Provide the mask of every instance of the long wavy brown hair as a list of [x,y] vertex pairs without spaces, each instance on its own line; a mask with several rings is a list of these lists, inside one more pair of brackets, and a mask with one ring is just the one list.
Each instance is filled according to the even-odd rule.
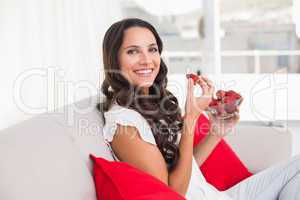
[[104,112],[108,111],[114,102],[116,102],[121,106],[137,111],[145,118],[150,126],[157,145],[165,160],[169,171],[171,171],[175,167],[179,157],[179,149],[177,143],[177,135],[182,131],[183,121],[177,99],[171,92],[166,89],[167,83],[167,74],[168,70],[166,65],[162,59],[161,59],[159,72],[149,90],[149,95],[143,95],[140,87],[132,85],[120,72],[120,68],[118,60],[118,53],[123,41],[124,31],[132,27],[139,27],[146,28],[152,32],[156,39],[160,55],[164,47],[162,41],[154,27],[146,21],[136,18],[128,18],[114,23],[107,31],[104,37],[103,44],[103,48],[104,80],[101,86],[101,91],[106,96],[105,100],[97,105],[98,110],[102,113],[103,120],[105,124]]

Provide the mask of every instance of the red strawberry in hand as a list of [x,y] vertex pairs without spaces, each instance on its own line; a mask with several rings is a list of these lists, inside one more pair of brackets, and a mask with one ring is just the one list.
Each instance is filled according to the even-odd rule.
[[209,107],[216,106],[217,106],[219,101],[218,100],[213,98],[209,105]]
[[217,99],[221,100],[221,99],[225,97],[226,93],[224,90],[218,90],[216,93]]
[[224,105],[222,103],[219,99],[213,99],[209,105],[209,110],[215,115],[221,116],[225,114],[223,113],[226,113],[224,109]]
[[199,78],[197,75],[193,74],[186,74],[187,79],[188,78],[192,78],[194,83],[194,85],[195,85]]

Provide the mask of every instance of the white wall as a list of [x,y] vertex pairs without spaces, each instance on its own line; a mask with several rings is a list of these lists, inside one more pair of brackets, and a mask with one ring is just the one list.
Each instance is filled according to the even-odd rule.
[[0,72],[1,76],[0,81],[1,96],[0,101],[0,130],[18,122],[32,117],[37,114],[50,111],[69,103],[79,100],[85,97],[98,92],[100,71],[102,70],[101,49],[101,43],[103,35],[110,24],[121,17],[121,13],[118,0],[91,0],[87,1],[77,0],[61,0],[57,1],[49,0],[28,0],[24,1],[20,0],[0,0]]

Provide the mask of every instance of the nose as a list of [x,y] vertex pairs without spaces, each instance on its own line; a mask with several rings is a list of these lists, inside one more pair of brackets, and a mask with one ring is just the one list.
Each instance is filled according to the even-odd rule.
[[151,63],[151,55],[147,52],[142,52],[140,58],[140,64],[147,64]]

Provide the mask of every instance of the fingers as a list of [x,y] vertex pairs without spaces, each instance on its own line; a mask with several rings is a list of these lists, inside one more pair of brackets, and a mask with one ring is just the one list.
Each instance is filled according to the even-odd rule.
[[232,117],[226,118],[219,117],[215,115],[214,116],[211,112],[207,112],[208,115],[210,119],[211,119],[220,123],[224,123],[231,124],[231,123],[235,124],[239,121],[240,117],[240,116],[238,112],[234,113],[234,115]]
[[212,81],[207,78],[208,77],[202,76],[201,75],[201,79],[209,86],[212,87],[213,85]]
[[238,122],[240,117],[238,116],[240,115],[237,115],[231,119],[227,122],[227,128],[232,132],[235,126]]
[[232,118],[228,119],[229,123],[231,123],[235,124],[239,121],[240,117],[241,116],[237,113],[235,113],[235,114]]
[[207,95],[209,91],[209,87],[207,83],[206,83],[202,77],[203,76],[199,76],[199,77],[196,83],[201,87],[203,91],[203,95]]
[[206,112],[207,116],[208,114],[209,119],[216,119],[216,117],[210,112]]
[[239,114],[236,113],[234,116],[228,119],[226,119],[221,123],[227,124],[228,128],[230,127],[234,127],[238,122],[240,118]]
[[203,91],[203,95],[206,96],[212,97],[214,91],[214,87],[212,81],[210,81],[207,77],[201,76],[199,76],[199,78],[197,82],[196,83],[201,87]]
[[213,133],[218,135],[219,136],[223,137],[230,133],[234,133],[235,129],[235,126],[239,120],[240,117],[239,114],[237,114],[231,118],[227,119],[223,119],[217,118],[217,117],[210,114],[209,114],[211,122],[211,129]]
[[192,99],[194,94],[194,86],[193,81],[190,77],[188,80],[187,96],[187,101],[191,102]]
[[204,76],[202,76],[202,79],[205,81],[209,88],[209,91],[212,95],[214,91],[214,86],[213,82],[206,77]]

